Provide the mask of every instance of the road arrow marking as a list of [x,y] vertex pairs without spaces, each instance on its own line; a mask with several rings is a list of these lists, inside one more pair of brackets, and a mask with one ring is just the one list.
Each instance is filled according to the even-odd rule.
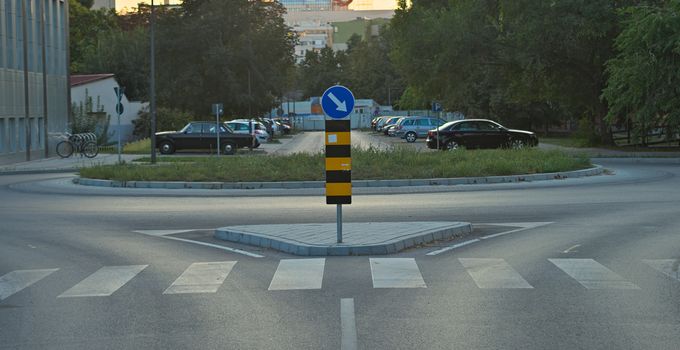
[[345,100],[341,102],[331,91],[328,96],[337,107],[336,110],[343,112],[347,112],[347,108]]

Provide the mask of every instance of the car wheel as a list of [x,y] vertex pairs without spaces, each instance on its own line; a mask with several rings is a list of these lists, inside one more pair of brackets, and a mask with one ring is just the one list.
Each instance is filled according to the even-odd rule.
[[171,142],[167,141],[164,141],[160,143],[159,148],[161,154],[163,154],[167,155],[172,154],[175,152],[175,148],[173,144]]
[[511,141],[511,145],[510,145],[512,149],[522,149],[526,147],[526,145],[524,141],[519,139],[516,139]]
[[406,142],[412,143],[416,141],[417,137],[417,136],[414,132],[410,132],[405,135]]
[[227,142],[222,145],[222,147],[223,153],[226,155],[231,155],[235,153],[236,147],[234,143],[230,142]]
[[446,144],[446,146],[445,150],[450,151],[454,151],[459,149],[460,147],[460,146],[457,142],[453,140],[449,140]]

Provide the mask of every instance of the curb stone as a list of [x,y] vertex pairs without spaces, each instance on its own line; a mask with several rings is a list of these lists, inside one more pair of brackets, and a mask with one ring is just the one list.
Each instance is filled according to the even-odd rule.
[[[586,169],[562,172],[503,176],[472,177],[425,179],[366,180],[358,180],[352,181],[352,187],[395,187],[418,186],[443,186],[477,184],[489,184],[538,181],[555,180],[600,175],[604,172],[604,168],[600,166]],[[72,181],[76,184],[87,186],[123,188],[181,189],[208,189],[212,190],[229,189],[245,189],[249,190],[266,189],[296,189],[325,188],[325,181],[295,181],[273,182],[193,182],[171,181],[166,182],[158,181],[121,181],[94,179],[77,177]]]

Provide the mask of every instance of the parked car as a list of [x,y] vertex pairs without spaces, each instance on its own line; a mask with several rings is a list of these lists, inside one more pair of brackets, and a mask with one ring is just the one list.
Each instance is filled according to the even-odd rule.
[[[178,150],[193,149],[216,149],[217,143],[217,138],[216,131],[217,127],[215,122],[210,122],[198,121],[189,123],[179,131],[171,131],[159,132],[155,134],[156,140],[156,144],[161,154],[171,154]],[[231,154],[235,153],[236,149],[250,146],[254,142],[251,135],[238,134],[226,126],[222,124],[220,126],[220,148],[223,154]],[[255,143],[259,145],[256,139]]]
[[[241,134],[251,134],[250,126],[250,122],[246,121],[230,121],[225,123],[234,133]],[[261,143],[267,143],[270,138],[269,134],[266,130],[266,126],[261,123],[257,122],[253,122],[254,132],[257,140]]]
[[417,117],[412,117],[400,119],[392,130],[393,130],[394,135],[400,137],[410,143],[414,142],[419,138],[423,138],[427,136],[429,130],[436,128],[446,123],[444,120],[432,117],[425,117],[415,116]]
[[454,150],[461,147],[470,148],[499,148],[503,147],[512,148],[520,148],[538,146],[538,138],[533,132],[520,130],[509,129],[493,121],[484,119],[472,119],[455,121],[444,124],[437,129],[431,130],[428,133],[426,142],[428,147],[432,149]]
[[395,123],[388,125],[384,128],[384,133],[389,136],[392,137],[396,136],[396,132],[398,124],[403,120],[411,118],[412,117],[401,117],[397,119]]
[[[383,128],[387,122],[389,120],[394,117],[385,116],[376,123],[376,131],[379,132],[383,131]],[[397,116],[396,118],[398,118]]]
[[400,118],[404,118],[402,117],[389,117],[382,126],[382,133],[383,131],[384,135],[388,135],[388,128],[392,125],[394,125]]
[[376,117],[372,119],[371,124],[371,129],[375,130],[373,131],[377,130],[377,125],[380,120],[384,119],[384,117],[380,116],[381,117]]
[[240,122],[249,123],[252,121],[255,125],[255,129],[258,130],[262,130],[266,133],[268,137],[268,141],[273,139],[274,135],[274,129],[270,122],[265,119],[235,119],[230,122]]

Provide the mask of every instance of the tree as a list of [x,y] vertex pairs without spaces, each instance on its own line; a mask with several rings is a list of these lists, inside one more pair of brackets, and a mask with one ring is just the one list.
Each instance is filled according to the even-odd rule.
[[298,67],[297,86],[303,93],[304,97],[320,96],[329,87],[336,84],[348,84],[349,81],[345,74],[347,59],[346,55],[343,51],[334,52],[331,48],[325,47],[318,52],[312,51],[307,51],[304,59]]
[[148,100],[149,72],[149,39],[147,30],[141,26],[128,31],[124,31],[116,29],[100,33],[97,39],[94,49],[87,52],[84,57],[81,71],[89,73],[113,73],[121,86],[125,87],[126,96],[132,100]]
[[210,114],[210,103],[223,102],[226,114],[238,115],[259,114],[269,110],[287,86],[288,75],[294,64],[293,49],[296,37],[290,34],[290,28],[285,24],[282,16],[285,10],[279,2],[268,2],[244,0],[224,1],[185,1],[179,10],[169,11],[157,21],[158,37],[158,81],[159,103],[172,108],[191,111],[196,114]]
[[69,22],[70,26],[69,30],[70,52],[70,69],[72,73],[84,73],[84,57],[96,49],[96,45],[97,37],[101,34],[115,29],[117,26],[115,19],[115,12],[112,10],[99,9],[101,10],[90,10],[84,6],[77,0],[69,0]]
[[608,81],[601,97],[609,103],[608,120],[616,125],[630,122],[635,136],[644,142],[644,136],[653,128],[663,126],[668,131],[667,135],[676,135],[680,129],[680,47],[680,0],[671,0],[663,5],[632,7],[623,13],[629,18],[624,23],[623,32],[615,39],[616,56],[607,62]]

